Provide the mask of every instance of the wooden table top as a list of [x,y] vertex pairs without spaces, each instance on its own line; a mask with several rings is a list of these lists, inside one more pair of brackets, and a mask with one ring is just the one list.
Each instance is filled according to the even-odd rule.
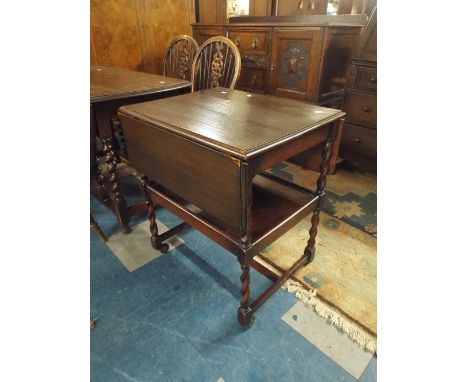
[[160,127],[171,132],[241,159],[246,159],[285,142],[309,132],[345,115],[342,111],[278,97],[250,93],[218,87],[159,100],[124,106],[120,108],[119,112]]
[[91,103],[106,101],[123,98],[152,94],[180,88],[190,87],[191,83],[187,81],[179,79],[114,67],[96,66],[91,66],[90,75],[90,83]]

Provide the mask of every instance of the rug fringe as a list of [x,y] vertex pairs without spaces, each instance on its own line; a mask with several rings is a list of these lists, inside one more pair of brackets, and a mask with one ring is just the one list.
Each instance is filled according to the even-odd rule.
[[373,353],[376,351],[376,339],[334,310],[327,304],[319,299],[317,296],[317,290],[310,291],[305,288],[298,282],[290,280],[287,280],[281,287],[291,293],[295,293],[295,296],[309,308],[313,308],[318,315],[324,318],[340,330],[347,334],[351,339],[365,349]]

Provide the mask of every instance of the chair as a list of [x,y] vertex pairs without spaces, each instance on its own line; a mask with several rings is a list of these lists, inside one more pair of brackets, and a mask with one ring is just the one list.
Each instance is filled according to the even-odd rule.
[[180,35],[173,39],[170,43],[165,53],[164,72],[164,76],[167,76],[186,80],[190,80],[192,63],[199,46],[197,42],[190,36],[186,35]]
[[225,37],[217,36],[205,41],[200,47],[194,59],[192,70],[192,92],[204,89],[214,88],[219,86],[234,89],[240,75],[241,61],[241,57],[238,49],[232,41]]

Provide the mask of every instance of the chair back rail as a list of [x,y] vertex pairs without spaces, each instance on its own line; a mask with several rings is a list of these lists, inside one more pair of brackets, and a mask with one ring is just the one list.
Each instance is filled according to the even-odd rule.
[[165,53],[164,71],[163,75],[165,76],[187,80],[191,81],[192,68],[192,64],[199,47],[198,43],[190,36],[186,35],[179,35],[171,41]]
[[234,89],[240,75],[241,63],[241,57],[238,49],[234,43],[227,38],[220,36],[216,36],[205,41],[200,47],[194,59],[192,70],[192,92],[204,89],[214,88],[219,86]]

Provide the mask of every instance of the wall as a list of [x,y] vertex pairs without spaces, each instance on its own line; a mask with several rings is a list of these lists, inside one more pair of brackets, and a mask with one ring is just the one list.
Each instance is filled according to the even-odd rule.
[[152,73],[162,74],[163,68],[163,58],[166,47],[173,38],[181,34],[191,34],[191,28],[190,23],[195,22],[194,0],[91,0],[91,6],[90,10],[91,18],[90,25],[91,65],[102,65],[122,67]]

